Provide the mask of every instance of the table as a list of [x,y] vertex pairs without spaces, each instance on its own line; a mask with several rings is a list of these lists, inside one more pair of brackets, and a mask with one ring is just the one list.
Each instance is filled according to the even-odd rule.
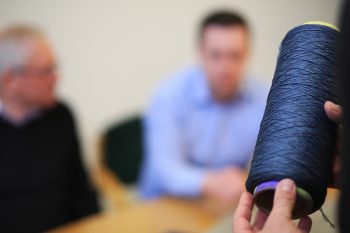
[[205,232],[213,226],[222,215],[224,211],[219,211],[212,209],[213,205],[196,200],[189,200],[170,198],[164,198],[154,201],[135,204],[132,206],[116,211],[103,213],[75,222],[69,224],[50,231],[52,233],[94,233],[98,232],[109,233],[165,233],[192,233]]

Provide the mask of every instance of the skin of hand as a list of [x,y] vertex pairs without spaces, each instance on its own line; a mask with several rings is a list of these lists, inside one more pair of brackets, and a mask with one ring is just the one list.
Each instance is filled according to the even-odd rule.
[[218,171],[210,172],[205,179],[202,190],[203,196],[223,202],[230,203],[237,201],[244,190],[244,182],[246,177],[246,173],[242,169],[236,168],[227,168]]
[[329,119],[337,123],[340,123],[342,118],[342,107],[339,105],[332,103],[334,102],[328,101],[324,103],[324,109]]
[[293,223],[291,217],[296,198],[296,187],[294,182],[289,179],[285,179],[280,181],[276,188],[274,199],[273,208],[269,216],[261,211],[258,211],[255,217],[255,221],[251,224],[250,222],[253,208],[253,198],[251,194],[247,192],[244,192],[241,197],[233,218],[233,232],[236,233],[306,233],[310,232],[312,224],[310,217],[302,217],[297,225]]

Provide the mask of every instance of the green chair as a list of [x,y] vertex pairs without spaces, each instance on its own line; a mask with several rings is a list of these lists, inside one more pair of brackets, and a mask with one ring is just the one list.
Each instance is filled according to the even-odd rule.
[[142,163],[143,153],[143,133],[142,120],[140,116],[129,118],[124,121],[114,125],[108,129],[104,136],[103,145],[104,160],[105,164],[111,171],[115,173],[121,182],[127,185],[130,184],[135,184],[138,180],[140,172],[140,168]]

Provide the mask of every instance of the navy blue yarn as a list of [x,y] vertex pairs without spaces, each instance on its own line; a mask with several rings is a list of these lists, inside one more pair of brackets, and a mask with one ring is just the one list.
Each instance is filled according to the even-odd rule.
[[309,192],[314,201],[313,213],[323,205],[331,175],[333,157],[335,150],[337,134],[336,124],[329,120],[324,111],[324,103],[328,100],[338,103],[340,102],[337,79],[337,46],[340,33],[332,28],[320,25],[302,25],[288,32],[281,44],[275,73],[268,97],[264,115],[262,120],[249,175],[245,186],[249,192],[253,193],[256,186],[267,181],[278,181],[284,178],[292,178],[298,186]]

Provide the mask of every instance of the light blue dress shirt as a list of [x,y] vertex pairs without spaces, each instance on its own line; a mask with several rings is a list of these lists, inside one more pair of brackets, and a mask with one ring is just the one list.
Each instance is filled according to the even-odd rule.
[[246,77],[232,101],[225,103],[216,102],[212,95],[203,71],[198,67],[191,67],[167,79],[157,90],[144,116],[145,160],[142,171],[140,187],[143,198],[153,198],[164,195],[195,197],[201,194],[200,193],[204,178],[209,171],[230,167],[245,167],[252,156],[265,106],[268,90],[266,84]]

